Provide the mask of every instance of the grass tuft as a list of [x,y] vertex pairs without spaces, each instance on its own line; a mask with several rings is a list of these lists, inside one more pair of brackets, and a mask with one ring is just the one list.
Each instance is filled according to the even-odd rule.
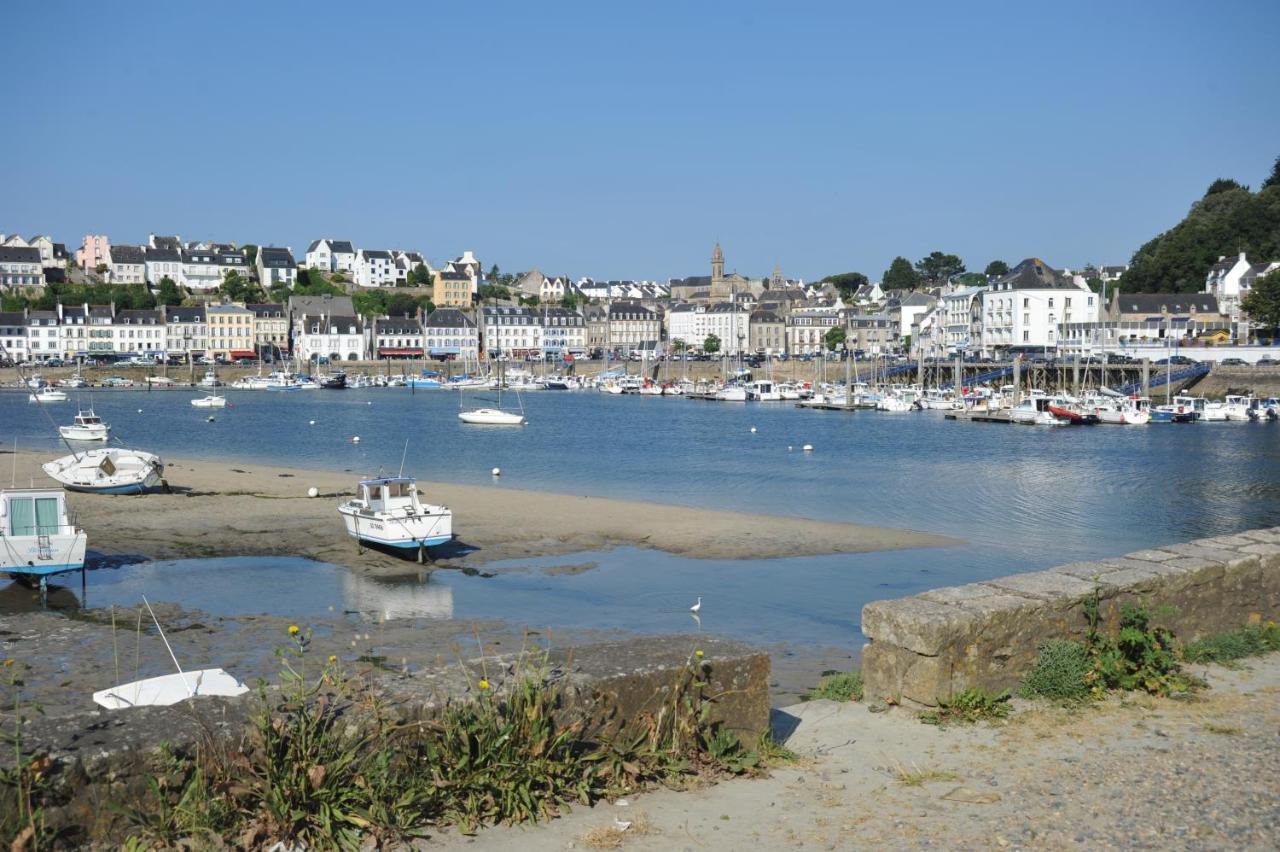
[[813,688],[802,698],[806,701],[825,699],[839,702],[860,701],[863,697],[863,679],[859,670],[850,672],[832,672],[824,674],[817,686]]
[[920,787],[927,783],[949,781],[955,781],[959,779],[959,775],[953,771],[934,769],[923,769],[915,763],[909,768],[899,763],[893,767],[892,772],[899,784],[908,787]]
[[1252,625],[1236,630],[1203,638],[1187,645],[1184,650],[1184,660],[1193,663],[1213,663],[1230,665],[1242,659],[1262,655],[1280,650],[1280,626],[1273,621],[1262,624]]
[[939,698],[937,709],[920,714],[919,719],[926,724],[945,725],[953,723],[966,724],[1004,719],[1009,715],[1011,694],[1007,691],[997,693],[978,688],[969,688],[947,699]]
[[1079,643],[1067,640],[1050,640],[1040,646],[1034,667],[1022,683],[1021,694],[1027,698],[1041,698],[1063,702],[1080,701],[1088,698],[1090,692],[1089,675],[1091,667],[1087,649]]

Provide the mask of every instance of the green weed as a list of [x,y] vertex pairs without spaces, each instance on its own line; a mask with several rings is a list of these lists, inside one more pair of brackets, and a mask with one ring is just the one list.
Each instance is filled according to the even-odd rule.
[[1022,684],[1021,693],[1026,698],[1044,698],[1054,701],[1078,701],[1089,697],[1089,675],[1091,668],[1089,655],[1085,647],[1079,643],[1067,640],[1049,640],[1040,646],[1035,664]]
[[820,680],[817,686],[813,688],[802,699],[807,701],[825,699],[841,702],[854,701],[860,701],[863,697],[863,680],[860,671],[849,672],[826,672]]
[[1280,651],[1280,626],[1273,621],[1261,624],[1250,625],[1238,630],[1206,637],[1188,644],[1184,650],[1184,660],[1193,663],[1214,663],[1230,665],[1244,658]]
[[943,725],[952,723],[971,724],[980,721],[991,721],[1006,718],[1010,711],[1009,703],[1011,696],[1007,691],[997,693],[978,688],[969,688],[947,699],[939,698],[937,710],[922,713],[919,717],[924,724]]

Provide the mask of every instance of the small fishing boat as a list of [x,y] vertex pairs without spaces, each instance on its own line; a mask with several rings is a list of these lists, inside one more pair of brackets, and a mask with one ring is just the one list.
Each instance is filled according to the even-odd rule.
[[103,422],[90,408],[88,411],[79,411],[75,417],[72,426],[58,426],[59,435],[68,440],[83,441],[107,441],[111,427]]
[[41,465],[46,474],[70,490],[90,493],[113,494],[137,494],[161,482],[165,468],[160,457],[150,453],[122,448],[103,448],[75,453]]
[[422,503],[415,478],[398,476],[363,480],[357,483],[357,496],[341,503],[337,508],[344,520],[348,534],[358,541],[405,550],[416,550],[420,562],[425,558],[427,548],[452,541],[452,512],[448,507]]
[[1066,425],[1067,421],[1056,416],[1049,409],[1050,400],[1046,397],[1040,396],[1032,396],[1025,399],[1010,409],[1010,418],[1013,423],[1021,425],[1054,426]]
[[347,378],[345,374],[341,372],[337,372],[320,379],[319,384],[321,389],[345,389],[347,386]]
[[1202,419],[1205,402],[1204,398],[1195,398],[1184,396],[1175,396],[1170,403],[1153,408],[1151,412],[1151,421],[1157,423],[1186,423],[1195,422]]
[[216,370],[213,368],[209,368],[198,383],[198,386],[205,388],[214,388],[222,386],[223,382],[217,378]]
[[45,387],[29,395],[29,401],[43,404],[67,401],[68,395],[64,391],[51,387]]
[[1064,421],[1070,425],[1094,425],[1101,422],[1099,416],[1094,412],[1081,410],[1078,401],[1073,398],[1064,396],[1055,396],[1047,399],[1045,407],[1047,411],[1057,418]]
[[65,492],[61,489],[32,488],[24,489],[0,489],[0,571],[22,578],[36,578],[44,588],[49,575],[84,568],[87,534],[74,526],[74,519],[68,515]]
[[1132,395],[1127,397],[1118,399],[1114,398],[1099,402],[1095,410],[1100,422],[1104,424],[1129,425],[1144,425],[1150,422],[1150,398]]
[[191,400],[191,406],[198,408],[224,408],[228,405],[226,397],[214,394],[209,395]]

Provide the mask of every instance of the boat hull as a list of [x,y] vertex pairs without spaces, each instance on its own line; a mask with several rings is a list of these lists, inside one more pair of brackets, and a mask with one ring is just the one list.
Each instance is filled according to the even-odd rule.
[[452,540],[452,513],[448,512],[390,519],[362,514],[343,504],[339,508],[349,536],[363,542],[408,551],[445,544]]
[[85,493],[108,494],[138,494],[162,482],[164,466],[159,457],[149,453],[124,450],[97,449],[57,459],[42,466],[46,474],[69,490]]
[[109,439],[109,427],[102,427],[96,428],[72,426],[59,427],[59,432],[63,438],[74,441],[93,442],[103,442]]
[[83,532],[74,534],[60,534],[48,536],[48,546],[42,550],[35,536],[9,536],[5,538],[6,547],[0,550],[0,572],[18,575],[45,576],[84,568],[87,538]]
[[523,425],[526,419],[523,415],[492,409],[481,409],[473,411],[460,412],[458,416],[461,421],[473,425],[493,425],[512,426]]

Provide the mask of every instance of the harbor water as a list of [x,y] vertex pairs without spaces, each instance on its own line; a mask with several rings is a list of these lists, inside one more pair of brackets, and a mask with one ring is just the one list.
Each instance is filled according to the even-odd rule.
[[[399,583],[360,580],[367,588],[353,592],[345,569],[297,560],[234,560],[220,572],[228,589],[213,596],[216,608],[229,614],[252,610],[300,616],[330,608],[385,617],[492,618],[563,627],[606,627],[654,633],[689,629],[688,603],[703,595],[702,629],[755,641],[856,648],[859,610],[869,600],[1261,526],[1280,525],[1280,425],[1259,423],[1033,428],[945,421],[940,413],[821,412],[787,404],[719,404],[668,398],[543,391],[523,395],[529,425],[519,428],[473,427],[458,422],[456,392],[374,389],[280,393],[227,391],[232,406],[209,415],[190,406],[191,392],[111,391],[77,395],[113,426],[113,439],[162,455],[344,471],[357,475],[399,470],[424,479],[911,528],[953,536],[963,544],[938,549],[760,560],[700,560],[633,548],[486,564],[483,577],[448,571]],[[87,604],[128,603],[126,596],[145,589],[151,598],[191,603],[182,562],[90,571]],[[0,392],[0,439],[10,448],[61,453],[48,420],[21,392]],[[58,423],[69,422],[78,404],[73,400],[45,408]]]

